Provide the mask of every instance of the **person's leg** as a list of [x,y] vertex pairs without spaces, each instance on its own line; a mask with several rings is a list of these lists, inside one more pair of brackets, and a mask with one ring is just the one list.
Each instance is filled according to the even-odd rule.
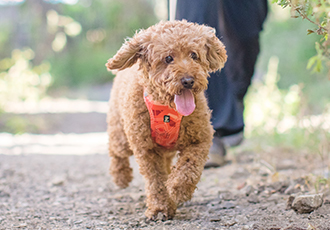
[[259,43],[259,34],[262,29],[263,23],[266,17],[268,9],[267,0],[238,0],[234,1],[230,0],[220,0],[221,4],[220,10],[220,14],[221,19],[219,24],[221,32],[223,36],[223,41],[225,42],[227,51],[230,55],[226,64],[225,72],[233,86],[235,96],[241,104],[251,82],[254,71],[255,64],[260,50]]
[[[245,95],[251,83],[251,81],[254,71],[255,64],[260,50],[259,45],[259,35],[250,38],[245,41],[241,41],[231,44],[228,48],[232,54],[227,63],[226,73],[229,79],[233,86],[234,93],[237,100],[242,104]],[[241,68],[237,68],[238,65]]]
[[[228,54],[228,59],[224,71],[232,87],[238,106],[243,113],[244,108],[243,99],[251,83],[251,79],[253,75],[256,62],[260,50],[259,43],[259,34],[261,30],[268,11],[267,0],[238,0],[234,1],[230,0],[220,0],[219,26]],[[233,126],[229,129],[225,127],[215,126],[216,132],[216,136],[221,137],[224,142],[229,146],[237,146],[243,139],[243,132],[239,132],[239,129],[233,129]]]

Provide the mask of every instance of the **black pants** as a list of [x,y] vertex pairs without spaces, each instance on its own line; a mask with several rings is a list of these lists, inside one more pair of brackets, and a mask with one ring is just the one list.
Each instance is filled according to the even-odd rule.
[[177,0],[177,6],[176,19],[180,20],[185,19],[189,21],[207,25],[215,28],[219,39],[225,44],[228,56],[228,60],[223,70],[210,75],[209,86],[206,92],[210,109],[212,110],[212,124],[216,131],[216,136],[224,136],[233,134],[242,131],[244,127],[243,116],[243,99],[251,82],[257,57],[259,53],[259,34],[262,29],[262,25],[267,15],[267,0]]

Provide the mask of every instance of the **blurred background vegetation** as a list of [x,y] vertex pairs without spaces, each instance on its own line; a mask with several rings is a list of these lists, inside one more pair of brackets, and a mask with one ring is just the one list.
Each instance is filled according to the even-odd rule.
[[[160,20],[167,20],[167,0],[159,0],[38,0],[28,1],[20,0],[12,1],[0,0],[0,109],[6,114],[6,105],[19,101],[37,101],[45,97],[70,97],[70,92],[77,89],[109,84],[113,77],[104,66],[106,62],[120,47],[126,37],[131,37],[139,28],[146,28]],[[275,146],[280,143],[297,148],[327,148],[323,151],[329,152],[329,130],[329,122],[326,118],[330,112],[330,82],[327,76],[327,66],[318,74],[306,69],[309,59],[317,54],[314,43],[321,39],[316,33],[306,35],[312,26],[309,21],[291,17],[290,9],[284,9],[270,1],[270,11],[261,36],[261,53],[259,57],[253,84],[246,99],[246,136],[252,138],[264,137],[268,135],[267,144]],[[8,123],[10,127],[20,124],[19,128],[2,128],[1,132],[24,132],[24,121],[17,119]]]
[[[52,77],[52,83],[49,90],[65,87],[77,87],[90,84],[101,84],[110,80],[109,75],[104,67],[106,60],[112,56],[127,36],[132,36],[137,29],[147,27],[155,23],[159,20],[155,13],[156,1],[138,0],[96,0],[66,1],[73,4],[66,4],[54,1],[33,0],[14,5],[0,5],[0,59],[11,58],[13,49],[25,50],[27,46],[34,52],[34,56],[31,60],[31,65],[39,65],[45,62],[49,63],[51,67],[49,71]],[[13,61],[1,65],[1,70],[5,71],[10,68]]]

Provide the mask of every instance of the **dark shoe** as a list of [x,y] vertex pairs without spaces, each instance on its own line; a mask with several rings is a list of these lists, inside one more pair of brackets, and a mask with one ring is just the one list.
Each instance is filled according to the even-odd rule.
[[236,133],[231,135],[225,136],[221,138],[222,140],[225,145],[225,146],[232,147],[240,145],[244,139],[244,135],[243,131]]
[[213,143],[210,149],[209,156],[209,158],[206,163],[204,167],[205,168],[215,167],[219,167],[225,165],[226,163],[226,150],[223,141],[218,137],[214,137],[213,139]]

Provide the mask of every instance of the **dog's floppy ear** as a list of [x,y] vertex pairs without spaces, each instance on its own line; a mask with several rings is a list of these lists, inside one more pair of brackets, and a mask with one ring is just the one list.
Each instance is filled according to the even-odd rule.
[[143,54],[145,52],[143,47],[146,40],[148,40],[147,33],[144,33],[146,32],[142,30],[138,33],[136,33],[134,37],[125,41],[125,42],[119,50],[114,56],[113,58],[109,59],[106,65],[109,71],[110,70],[116,70],[114,69],[122,70],[131,66],[136,63],[136,62]]
[[206,57],[209,63],[209,70],[210,72],[214,72],[223,68],[225,63],[227,60],[227,56],[224,44],[216,37],[215,33],[215,29],[214,29],[210,27],[206,27],[207,33],[207,41],[206,43],[207,53]]

